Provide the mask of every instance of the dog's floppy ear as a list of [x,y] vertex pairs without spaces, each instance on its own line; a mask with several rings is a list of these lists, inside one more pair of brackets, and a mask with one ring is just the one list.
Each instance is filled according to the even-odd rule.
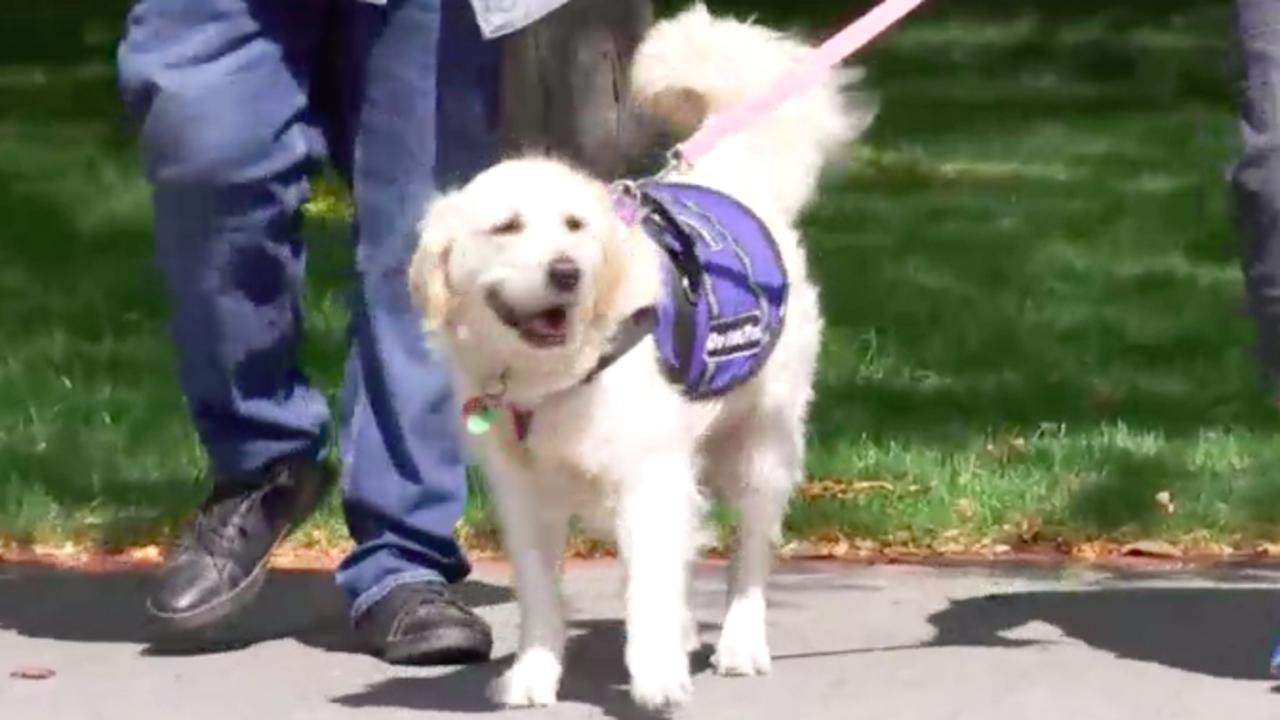
[[662,279],[656,246],[648,238],[643,236],[644,231],[637,226],[630,226],[616,219],[610,235],[604,244],[602,262],[596,276],[591,320],[595,323],[613,324],[644,305],[651,304],[661,291]]
[[449,255],[459,227],[457,199],[453,194],[445,194],[431,202],[418,228],[419,242],[408,271],[409,287],[412,299],[424,314],[425,324],[428,329],[436,329],[447,323],[454,303],[448,272]]
[[[610,322],[619,309],[622,287],[626,279],[627,259],[625,255],[624,240],[612,234],[604,243],[600,268],[596,276],[592,309],[592,322]],[[625,232],[619,228],[614,228],[613,233]]]

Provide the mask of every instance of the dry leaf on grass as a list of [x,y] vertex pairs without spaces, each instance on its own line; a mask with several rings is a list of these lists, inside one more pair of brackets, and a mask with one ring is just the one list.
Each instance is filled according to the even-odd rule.
[[895,486],[887,481],[851,481],[829,480],[812,480],[802,484],[797,491],[801,498],[805,500],[826,499],[847,499],[860,495],[872,492],[894,492]]
[[1260,543],[1255,550],[1256,554],[1268,557],[1280,557],[1280,543]]
[[1183,554],[1182,550],[1168,542],[1155,540],[1146,540],[1132,543],[1123,547],[1121,553],[1126,556],[1135,557],[1174,558],[1181,558]]
[[123,554],[126,558],[132,561],[153,563],[162,561],[164,556],[163,549],[156,545],[148,545],[126,550]]
[[827,546],[821,543],[809,541],[797,541],[788,544],[781,549],[780,553],[783,557],[793,559],[806,559],[827,558],[831,557],[828,550]]
[[1111,546],[1104,542],[1094,541],[1092,542],[1085,542],[1076,544],[1068,548],[1069,554],[1074,558],[1091,561],[1108,556],[1110,553]]
[[1039,537],[1041,526],[1041,520],[1036,514],[1030,514],[1021,519],[1018,524],[1017,529],[1018,538],[1023,542],[1029,544],[1034,543]]
[[1023,455],[1027,449],[1027,440],[1021,436],[1014,434],[1004,434],[986,443],[985,449],[989,455],[999,462],[1007,463]]

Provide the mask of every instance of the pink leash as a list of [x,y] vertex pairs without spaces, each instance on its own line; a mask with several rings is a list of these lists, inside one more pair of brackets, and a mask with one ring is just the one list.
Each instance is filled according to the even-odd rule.
[[674,152],[676,161],[688,164],[694,164],[726,137],[740,132],[791,98],[808,90],[824,81],[835,66],[883,33],[924,2],[924,0],[886,0],[813,51],[805,60],[793,66],[773,83],[769,91],[746,103],[725,113],[711,117],[699,131],[678,146]]

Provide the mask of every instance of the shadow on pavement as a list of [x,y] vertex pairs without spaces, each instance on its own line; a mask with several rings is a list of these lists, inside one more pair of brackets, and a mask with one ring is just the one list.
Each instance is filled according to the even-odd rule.
[[1132,588],[1085,591],[1056,591],[988,595],[957,601],[929,618],[937,633],[927,646],[965,646],[1008,647],[1029,644],[1025,641],[1005,638],[1001,634],[1037,620],[1055,626],[1070,638],[1124,659],[1149,662],[1188,672],[1225,679],[1268,680],[1268,656],[1280,630],[1280,590],[1263,588],[1183,588]]
[[[1221,679],[1267,681],[1267,659],[1280,624],[1280,589],[1229,585],[1210,587],[1105,587],[1094,589],[992,594],[956,600],[927,618],[934,630],[933,638],[894,646],[777,655],[777,661],[953,647],[1010,648],[1078,642],[1115,656]],[[31,637],[80,642],[138,643],[146,654],[223,652],[286,637],[327,652],[359,652],[348,627],[345,602],[328,572],[275,571],[258,600],[240,620],[216,636],[181,646],[168,641],[150,621],[144,607],[151,571],[92,573],[24,566],[0,567],[0,629]],[[627,675],[623,660],[624,631],[620,619],[575,622],[568,648],[561,700],[591,705],[620,720],[643,717],[626,693]],[[487,687],[511,665],[510,655],[487,664],[448,669],[438,676],[394,677],[332,700],[340,706],[483,713],[497,709],[487,696]],[[508,588],[474,581],[459,588],[466,602],[480,607],[510,602]],[[1014,631],[1036,621],[1058,628],[1064,637],[1045,640],[1019,638]],[[775,587],[777,601],[803,607],[807,585],[803,588]],[[710,664],[708,647],[694,656],[694,672],[705,672]],[[857,623],[857,613],[829,621]]]
[[[274,570],[257,599],[242,616],[208,634],[174,635],[155,625],[144,608],[153,572],[145,569],[114,572],[84,572],[35,566],[0,567],[0,629],[31,637],[79,642],[135,643],[144,646],[142,653],[153,655],[201,654],[232,651],[265,641],[292,637],[303,643],[326,651],[359,652],[359,647],[349,629],[346,601],[334,583],[331,571]],[[456,588],[463,600],[475,608],[510,602],[509,589],[482,582],[467,582]]]
[[[628,720],[655,717],[636,706],[627,691],[628,677],[623,658],[624,626],[619,619],[576,622],[571,624],[571,635],[566,648],[565,668],[558,698],[561,702],[580,703],[596,707],[615,720]],[[490,713],[500,708],[488,698],[488,687],[510,667],[513,657],[509,655],[489,664],[463,667],[438,677],[393,678],[376,684],[363,691],[334,698],[334,703],[351,708],[375,707],[459,713]],[[695,675],[707,671],[710,666],[710,647],[705,646],[692,657],[691,668]]]

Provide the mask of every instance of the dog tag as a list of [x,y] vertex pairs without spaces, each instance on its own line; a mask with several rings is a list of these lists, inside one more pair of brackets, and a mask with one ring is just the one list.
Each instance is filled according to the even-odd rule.
[[483,435],[489,432],[492,426],[493,414],[491,410],[486,410],[470,414],[466,420],[466,427],[468,432],[473,435]]
[[466,431],[472,435],[483,435],[489,432],[492,427],[494,416],[494,409],[491,404],[479,398],[467,401],[463,409]]

